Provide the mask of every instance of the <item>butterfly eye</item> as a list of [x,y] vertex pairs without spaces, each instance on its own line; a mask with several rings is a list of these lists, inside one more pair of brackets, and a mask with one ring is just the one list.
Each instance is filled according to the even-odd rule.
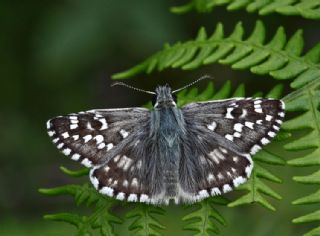
[[176,94],[172,94],[172,97],[175,103],[177,102],[177,98]]
[[156,104],[157,100],[157,95],[155,95],[157,94],[153,95],[152,100],[152,105],[154,106]]

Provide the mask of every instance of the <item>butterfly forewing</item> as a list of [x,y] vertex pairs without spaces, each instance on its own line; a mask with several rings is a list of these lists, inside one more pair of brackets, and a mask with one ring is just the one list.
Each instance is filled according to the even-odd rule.
[[131,138],[135,133],[139,132],[139,126],[136,124],[147,122],[149,117],[149,110],[142,108],[130,108],[126,109],[116,109],[94,110],[57,117],[52,119],[47,122],[47,128],[49,136],[51,137],[53,142],[62,153],[68,156],[72,159],[80,162],[87,167],[91,167],[105,162],[112,158],[114,153],[118,148],[118,144],[124,146],[130,136]]

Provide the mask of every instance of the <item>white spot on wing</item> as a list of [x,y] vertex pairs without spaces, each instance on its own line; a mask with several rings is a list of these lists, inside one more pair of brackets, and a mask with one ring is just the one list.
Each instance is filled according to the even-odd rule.
[[123,182],[123,186],[126,187],[128,187],[129,183],[128,184],[128,180],[124,180]]
[[231,141],[233,141],[233,137],[234,138],[232,135],[228,134],[227,135],[226,133],[225,138]]
[[86,124],[87,129],[92,130],[94,130],[90,122],[87,122],[87,126]]
[[105,118],[102,118],[98,120],[102,123],[100,124],[102,124],[100,130],[104,130],[108,128],[108,125]]
[[271,131],[269,131],[268,134],[268,136],[273,138],[274,137],[276,136],[276,133]]
[[148,195],[144,194],[141,194],[140,198],[140,202],[148,202],[149,200],[149,199]]
[[241,137],[241,133],[237,132],[236,131],[233,135],[234,137],[239,138]]
[[48,120],[46,124],[47,129],[50,129],[51,127],[51,120]]
[[71,124],[70,127],[71,130],[76,129],[78,126],[78,124]]
[[261,139],[261,143],[264,145],[269,143],[271,141],[269,140],[268,139],[264,137],[264,138]]
[[79,139],[79,135],[74,135],[72,136],[75,141]]
[[237,187],[242,184],[246,182],[246,179],[241,176],[239,176],[233,180],[233,184],[236,188]]
[[137,178],[133,178],[131,182],[131,186],[136,187],[138,187],[138,183]]
[[117,167],[122,168],[123,168],[124,172],[125,171],[129,168],[133,161],[132,159],[127,157],[127,156],[124,155],[124,157],[123,155],[117,165]]
[[116,199],[120,200],[124,200],[125,198],[125,194],[123,192],[119,192],[116,197]]
[[209,174],[207,178],[207,179],[210,184],[212,180],[213,181],[215,179],[213,175],[211,174]]
[[224,186],[223,184],[223,192],[226,193],[231,191],[232,189],[230,185],[229,184],[225,184]]
[[92,163],[89,159],[85,158],[81,161],[81,165],[82,164],[87,167],[88,167],[88,168],[92,166]]
[[253,124],[254,126],[254,123],[249,121],[246,121],[245,124],[245,126],[251,129],[254,129]]
[[103,187],[99,192],[102,194],[112,197],[113,195],[114,189],[106,186],[107,187]]
[[278,126],[274,125],[273,124],[273,129],[277,131],[280,129]]
[[138,199],[137,194],[130,194],[127,200],[130,202],[136,202]]
[[104,146],[106,146],[104,142],[100,143],[97,147],[98,149],[102,149],[106,147]]
[[221,195],[221,190],[220,192],[219,188],[216,187],[211,189],[211,194],[212,196]]
[[210,196],[209,195],[209,194],[207,190],[202,190],[200,191],[199,191],[198,195],[199,199],[203,199]]
[[55,131],[48,131],[48,134],[51,138],[55,133]]
[[69,154],[70,156],[71,150],[72,149],[67,148],[63,150],[63,153],[68,156]]
[[102,142],[103,142],[104,138],[102,135],[97,135],[93,138],[95,139],[97,144],[98,144]]
[[239,123],[235,123],[237,124],[234,124],[234,130],[241,133],[242,132],[243,124]]
[[128,132],[123,129],[122,130],[121,128],[120,133],[123,138],[126,138],[129,134],[129,132]]
[[68,132],[64,132],[63,134],[62,132],[62,137],[65,139],[71,136],[69,134]]
[[234,118],[231,114],[231,112],[235,109],[231,107],[229,107],[228,106],[227,111],[225,118],[230,119],[234,119]]
[[89,135],[84,136],[83,138],[85,143],[86,143],[92,139],[92,135],[89,134]]
[[57,145],[57,148],[60,149],[64,146],[64,143],[61,143]]
[[246,109],[242,109],[242,113],[240,117],[241,118],[245,118],[247,115],[247,110]]
[[120,155],[117,155],[117,156],[113,158],[114,163],[115,162],[118,162],[120,158]]
[[80,156],[78,153],[76,153],[72,155],[71,159],[77,161],[79,160]]
[[267,121],[271,121],[273,117],[274,116],[268,115],[266,115],[265,120]]
[[210,125],[207,126],[208,129],[214,131],[217,125],[216,122],[213,121]]
[[112,149],[114,145],[111,143],[110,142],[107,146],[107,151],[111,150]]
[[258,145],[256,144],[251,148],[250,153],[250,154],[254,154],[260,150],[262,148]]

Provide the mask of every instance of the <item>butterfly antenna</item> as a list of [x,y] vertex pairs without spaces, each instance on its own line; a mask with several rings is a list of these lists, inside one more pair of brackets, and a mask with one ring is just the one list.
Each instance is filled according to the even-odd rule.
[[205,79],[212,79],[214,78],[209,75],[205,75],[203,76],[202,76],[198,79],[183,87],[173,91],[172,93],[175,93],[185,89]]
[[145,90],[134,87],[129,85],[122,82],[115,82],[111,84],[111,87],[116,86],[123,86],[137,91],[146,93],[150,94],[154,94],[153,95],[157,93],[154,92]]

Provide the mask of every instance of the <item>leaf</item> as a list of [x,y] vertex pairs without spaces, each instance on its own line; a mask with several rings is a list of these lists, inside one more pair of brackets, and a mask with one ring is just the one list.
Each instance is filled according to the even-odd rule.
[[[320,166],[320,113],[319,109],[320,105],[320,84],[319,80],[314,80],[310,83],[308,78],[305,82],[307,84],[303,86],[291,93],[284,98],[286,105],[288,111],[299,112],[299,114],[293,118],[287,121],[283,125],[283,129],[290,131],[304,129],[308,132],[301,137],[297,138],[293,137],[292,141],[285,145],[285,149],[296,152],[299,151],[310,151],[306,154],[304,153],[299,157],[288,161],[289,165],[302,167],[305,166]],[[320,188],[316,192],[312,193],[293,201],[293,205],[308,204],[320,203]],[[303,184],[320,184],[320,170],[319,170],[309,175],[292,177],[294,180]],[[293,223],[305,223],[315,221],[320,221],[320,210],[293,219]],[[317,227],[304,235],[319,235],[320,231],[320,227]],[[297,79],[299,83],[303,80]]]
[[[76,231],[75,235],[93,235],[94,230],[99,230],[100,235],[106,236],[110,236],[115,235],[113,229],[113,224],[119,224],[123,221],[119,217],[114,215],[111,210],[113,206],[115,206],[117,201],[103,196],[96,191],[91,185],[87,184],[82,185],[67,185],[59,187],[47,189],[39,189],[39,193],[40,192],[44,194],[53,196],[64,195],[68,195],[73,197],[78,205],[84,204],[89,207],[94,206],[93,210],[91,214],[86,216],[81,216],[77,214],[69,213],[61,213],[46,215],[44,217],[45,219],[64,222],[72,224],[76,227]],[[82,169],[78,171],[71,171],[63,167],[61,170],[65,173],[69,175],[77,178],[79,174],[83,174],[84,170]]]
[[298,15],[302,17],[307,19],[311,19],[315,20],[320,19],[320,11],[319,7],[320,1],[318,0],[276,0],[278,1],[270,0],[255,0],[251,1],[247,0],[190,0],[189,2],[183,5],[170,8],[171,12],[178,14],[183,14],[195,10],[199,12],[211,12],[215,8],[219,6],[226,5],[227,10],[231,11],[238,10],[245,8],[247,12],[251,13],[253,12],[257,12],[261,15],[265,15],[273,13],[277,13],[289,16]]
[[195,40],[191,40],[184,43],[179,42],[171,46],[167,46],[162,50],[156,53],[138,65],[126,71],[112,75],[112,79],[121,79],[128,78],[143,72],[150,73],[157,69],[160,71],[171,67],[185,70],[189,70],[197,68],[203,65],[211,64],[217,62],[223,64],[230,64],[233,69],[249,69],[253,73],[262,75],[267,74],[276,79],[280,80],[297,79],[290,84],[294,88],[298,88],[307,82],[320,80],[320,63],[320,47],[318,45],[302,56],[303,44],[302,30],[298,30],[292,37],[287,40],[283,27],[279,27],[272,39],[268,43],[264,43],[265,37],[265,27],[261,21],[257,21],[254,29],[247,39],[243,39],[244,29],[241,23],[238,23],[231,34],[227,37],[224,36],[222,23],[217,24],[215,32],[211,36],[207,36],[205,29],[201,28]]
[[133,210],[130,211],[126,216],[127,219],[134,219],[134,220],[129,226],[129,231],[131,231],[131,235],[134,236],[141,236],[146,235],[144,236],[150,235],[157,236],[161,236],[161,229],[165,229],[165,228],[156,218],[156,216],[162,215],[166,214],[165,213],[164,209],[159,207],[155,207],[151,205],[141,204],[138,203]]
[[206,199],[191,206],[187,206],[188,209],[192,209],[192,212],[184,216],[182,220],[186,223],[183,229],[188,230],[195,231],[194,236],[208,236],[213,235],[213,233],[217,234],[220,232],[216,224],[216,222],[222,225],[226,226],[226,221],[219,212],[215,209],[215,205],[226,205],[228,202],[228,200],[222,197],[212,197]]

